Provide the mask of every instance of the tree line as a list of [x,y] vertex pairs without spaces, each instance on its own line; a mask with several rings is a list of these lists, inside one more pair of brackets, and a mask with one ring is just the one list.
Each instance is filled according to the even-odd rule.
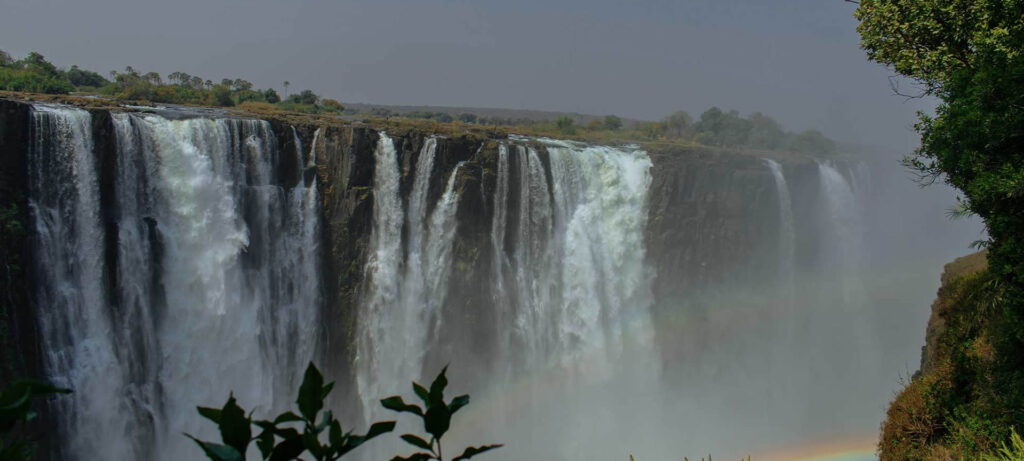
[[[79,68],[76,64],[67,70],[62,70],[46,60],[40,53],[32,52],[21,59],[15,59],[0,49],[0,90],[57,94],[67,94],[75,91],[97,93],[118,99],[159,103],[202,105],[228,107],[251,103],[269,104],[281,109],[309,113],[340,113],[345,108],[335,99],[324,99],[309,89],[281,98],[274,88],[258,89],[250,82],[241,78],[221,80],[217,82],[180,71],[168,74],[166,78],[157,72],[141,72],[129,65],[122,71],[110,71],[109,79],[95,72]],[[283,82],[286,90],[291,83]]]

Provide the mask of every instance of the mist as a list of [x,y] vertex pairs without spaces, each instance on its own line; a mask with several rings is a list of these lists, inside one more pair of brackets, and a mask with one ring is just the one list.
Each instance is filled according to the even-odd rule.
[[[918,367],[927,323],[943,264],[974,251],[969,245],[986,237],[979,219],[948,219],[956,194],[940,181],[923,188],[899,161],[917,146],[916,113],[934,111],[935,100],[894,95],[891,72],[867,61],[859,45],[850,3],[797,0],[782,4],[753,0],[511,2],[455,0],[145,2],[120,0],[84,2],[0,0],[0,49],[18,57],[37,50],[52,62],[101,72],[125,69],[251,80],[258,87],[305,89],[348,103],[528,109],[657,120],[680,109],[696,117],[711,106],[772,115],[788,130],[818,129],[845,147],[846,157],[809,159],[778,152],[650,151],[639,145],[604,146],[522,136],[474,142],[426,133],[345,132],[184,110],[173,118],[157,107],[114,116],[110,141],[93,134],[94,115],[62,106],[34,104],[30,156],[33,212],[97,221],[91,227],[36,221],[37,250],[56,259],[38,261],[40,299],[57,299],[42,325],[52,357],[72,356],[93,343],[102,351],[50,374],[60,383],[83,387],[83,401],[62,401],[57,408],[76,416],[60,422],[68,459],[93,453],[89,434],[66,435],[99,420],[121,429],[103,453],[139,453],[161,446],[163,459],[199,454],[180,431],[216,437],[192,411],[194,404],[218,406],[230,390],[263,413],[288,406],[294,372],[315,358],[339,384],[346,429],[394,416],[376,405],[380,397],[410,393],[409,380],[428,381],[448,363],[453,395],[469,391],[474,402],[457,417],[445,446],[504,442],[488,459],[698,459],[709,452],[722,458],[782,459],[805,446],[827,446],[820,452],[872,449],[889,400]],[[142,267],[132,300],[157,299],[168,285],[188,295],[168,305],[183,311],[133,330],[107,319],[100,277],[66,270],[47,244],[97,266],[109,263],[89,240],[105,241],[98,217],[116,215],[139,228],[115,241]],[[100,143],[115,151],[119,163],[154,163],[99,185],[89,157]],[[358,459],[377,459],[405,452],[399,441],[375,442]],[[71,184],[67,197],[95,190],[95,200],[57,201],[46,190]],[[153,195],[146,210],[131,209],[136,188]],[[49,165],[45,154],[76,161],[81,171]],[[135,309],[166,314],[167,305],[137,301]],[[86,300],[60,298],[67,285],[91,296]],[[246,157],[256,173],[221,167]],[[80,317],[62,318],[60,302],[82,308]],[[298,166],[321,167],[276,184]],[[399,433],[419,431],[416,421],[400,419]],[[280,319],[271,304],[284,299],[288,307]],[[148,393],[123,391],[143,381]]]

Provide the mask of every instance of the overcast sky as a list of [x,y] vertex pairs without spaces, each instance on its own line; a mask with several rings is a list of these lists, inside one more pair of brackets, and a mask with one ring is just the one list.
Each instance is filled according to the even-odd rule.
[[283,80],[290,80],[292,92],[306,88],[346,102],[520,108],[607,114],[654,120],[681,108],[696,116],[712,105],[745,113],[760,111],[773,115],[789,129],[819,128],[836,139],[908,150],[918,141],[911,128],[916,110],[929,106],[929,101],[908,101],[891,93],[888,80],[891,72],[867,61],[858,44],[852,4],[839,0],[195,0],[0,0],[0,48],[18,57],[34,49],[62,67],[75,64],[104,73],[130,65],[141,71],[184,72],[215,80],[239,77],[281,90]]

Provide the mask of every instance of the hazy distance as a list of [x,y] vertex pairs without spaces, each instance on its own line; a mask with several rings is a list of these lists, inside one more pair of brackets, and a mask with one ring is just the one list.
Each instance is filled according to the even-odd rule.
[[415,105],[490,107],[612,114],[639,119],[656,119],[683,108],[696,117],[710,106],[771,114],[789,130],[820,129],[836,140],[908,152],[917,143],[912,127],[915,111],[932,107],[930,100],[911,100],[891,94],[888,71],[868,61],[859,48],[852,5],[839,0],[791,0],[783,3],[758,0],[539,1],[451,0],[244,0],[154,2],[130,0],[0,0],[0,48],[17,57],[36,50],[60,66],[78,65],[104,74],[130,65],[141,71],[184,72],[209,79],[242,78],[283,91],[282,81],[291,81],[291,91],[306,89],[346,102]]

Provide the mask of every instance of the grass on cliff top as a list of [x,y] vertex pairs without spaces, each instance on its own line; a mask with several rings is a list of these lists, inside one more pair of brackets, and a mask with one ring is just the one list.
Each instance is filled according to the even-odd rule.
[[1017,444],[1011,429],[1023,427],[1020,409],[1007,404],[1014,393],[1019,393],[1017,377],[1000,372],[1000,344],[1006,333],[998,306],[1003,292],[994,276],[987,270],[986,253],[978,253],[957,260],[947,265],[929,323],[927,344],[921,372],[917,373],[891,403],[882,426],[879,447],[881,461],[975,459],[998,460],[1024,459],[1024,444],[1019,451],[1006,443]]
[[796,158],[811,158],[807,155],[784,151],[761,150],[741,147],[718,147],[701,144],[688,139],[658,137],[639,129],[624,128],[616,130],[598,129],[582,127],[567,131],[552,123],[536,123],[528,125],[500,126],[465,123],[460,121],[442,122],[430,119],[405,117],[377,117],[373,116],[357,117],[332,113],[311,113],[286,109],[274,104],[247,101],[230,108],[190,104],[161,104],[148,101],[120,100],[98,95],[86,94],[73,94],[67,95],[0,91],[0,98],[22,101],[50,102],[80,107],[84,109],[130,111],[138,110],[127,105],[155,107],[160,106],[190,107],[219,110],[235,116],[278,120],[289,124],[334,127],[364,127],[397,135],[415,132],[438,135],[453,138],[467,136],[483,139],[505,139],[512,135],[569,140],[592,144],[616,146],[636,145],[650,153],[673,154],[684,152],[696,152],[746,155],[779,159]]

